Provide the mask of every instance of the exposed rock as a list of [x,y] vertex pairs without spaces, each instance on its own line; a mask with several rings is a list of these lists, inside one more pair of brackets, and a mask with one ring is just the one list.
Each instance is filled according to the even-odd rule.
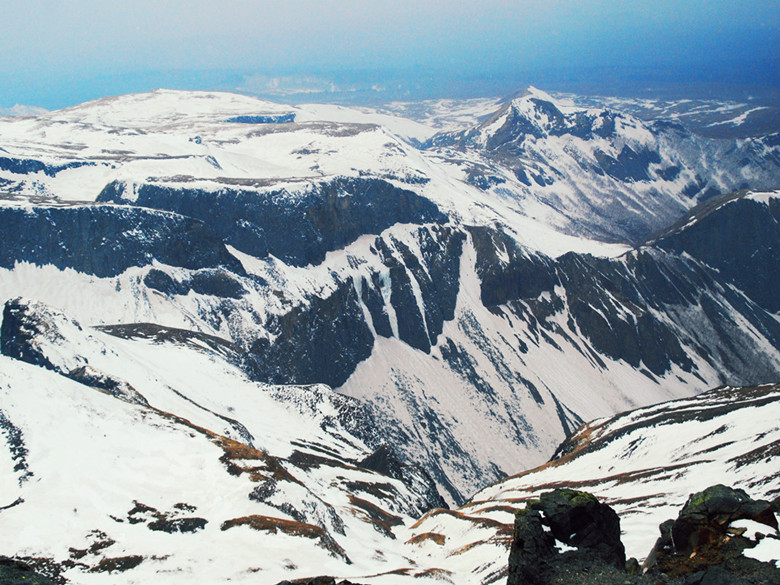
[[341,282],[330,295],[323,298],[313,297],[308,304],[300,305],[269,324],[269,329],[277,336],[273,343],[264,338],[256,340],[251,346],[249,368],[254,379],[277,384],[301,384],[324,383],[336,388],[344,383],[354,370],[358,363],[369,357],[373,348],[374,338],[365,320],[359,299],[351,282]]
[[[763,563],[741,555],[745,549],[756,544],[733,531],[727,533],[730,522],[740,519],[752,519],[776,527],[775,517],[767,514],[770,503],[750,499],[744,492],[718,485],[691,496],[676,521],[669,520],[660,526],[662,535],[647,560],[642,574],[635,559],[626,562],[617,515],[609,506],[600,503],[591,494],[565,489],[546,493],[516,514],[508,571],[507,585],[761,585],[780,582],[780,570],[772,563]],[[561,553],[557,549],[561,543],[577,548]]]
[[189,289],[184,283],[174,280],[170,275],[163,271],[155,268],[151,268],[144,277],[143,281],[146,286],[152,289],[163,293],[167,295],[186,295]]
[[400,461],[392,447],[384,443],[372,453],[364,459],[358,462],[359,466],[384,474],[397,479],[400,479],[402,475],[402,468],[404,464]]
[[517,512],[515,519],[513,538],[510,553],[507,585],[545,585],[549,582],[548,575],[551,563],[557,554],[554,544],[555,540],[551,533],[545,530],[544,518],[541,511],[526,508]]
[[246,115],[241,115],[228,118],[224,121],[229,123],[252,124],[276,124],[291,123],[295,121],[295,113],[291,112],[292,113],[278,114],[268,114]]
[[[599,566],[606,565],[624,571],[626,566],[625,551],[620,538],[620,523],[616,513],[608,505],[600,503],[592,494],[566,489],[560,489],[544,494],[516,515],[509,561],[508,585],[547,585],[571,563]],[[577,549],[561,554],[556,548],[556,541]]]
[[423,506],[426,511],[435,508],[448,508],[447,504],[438,491],[435,483],[428,473],[423,467],[403,462],[390,445],[383,444],[367,457],[357,463],[361,467],[366,468],[399,480],[408,485],[416,485],[424,500]]
[[670,530],[676,553],[684,555],[700,551],[717,542],[724,534],[731,522],[742,519],[753,520],[776,529],[778,525],[769,501],[753,501],[744,490],[730,488],[723,485],[716,485],[691,495]]
[[[761,383],[780,375],[769,363],[772,359],[755,359],[763,350],[747,339],[744,326],[737,324],[733,311],[738,312],[775,347],[780,345],[780,326],[774,318],[722,283],[722,277],[700,262],[675,256],[658,249],[644,248],[617,258],[600,258],[572,252],[553,259],[520,247],[511,237],[493,228],[477,227],[469,230],[477,255],[476,270],[481,282],[481,300],[486,307],[508,306],[535,329],[561,334],[561,328],[553,316],[566,315],[568,328],[576,337],[585,337],[598,355],[586,354],[599,362],[599,355],[623,361],[651,376],[664,376],[675,365],[688,372],[693,371],[695,362],[683,342],[689,342],[704,360],[721,362],[717,367],[729,370],[728,382],[747,385]],[[664,316],[685,314],[684,326],[676,326],[677,321]],[[754,349],[746,354],[740,349],[752,344]],[[751,254],[745,249],[740,249],[740,258]]]
[[750,298],[773,314],[780,311],[780,297],[777,293],[780,283],[780,198],[770,198],[766,203],[746,198],[747,192],[742,191],[698,205],[685,217],[683,222],[656,242],[657,246],[678,254],[687,253],[717,269],[724,278],[732,282]]
[[222,531],[244,526],[256,530],[276,534],[280,532],[292,536],[304,537],[317,541],[317,544],[329,552],[331,556],[339,558],[347,564],[352,564],[344,550],[333,538],[327,530],[323,527],[306,523],[278,518],[258,515],[253,515],[227,520],[220,525]]
[[21,560],[0,556],[0,585],[53,585],[62,581],[52,579],[41,574],[30,564]]
[[[415,236],[420,249],[419,257],[405,244],[393,238],[388,242],[381,238],[375,240],[374,245],[384,265],[388,267],[391,288],[390,301],[396,315],[398,327],[398,337],[411,346],[426,352],[434,345],[443,328],[443,323],[453,318],[459,287],[460,259],[465,233],[448,226],[435,226],[430,228],[419,228]],[[373,283],[377,289],[379,283]]]
[[106,573],[122,572],[130,570],[138,566],[144,561],[144,557],[140,555],[130,555],[126,556],[111,558],[104,558],[94,567],[89,571],[94,572],[108,572]]
[[541,495],[538,502],[533,502],[530,507],[542,512],[546,525],[550,527],[555,538],[567,545],[586,550],[591,554],[619,568],[625,568],[626,564],[625,550],[620,538],[620,522],[618,516],[611,507],[598,501],[594,495],[584,492],[567,489],[559,489]]
[[28,262],[40,265],[50,264],[60,269],[71,268],[77,271],[103,277],[116,276],[132,266],[145,266],[156,260],[164,264],[192,269],[224,267],[239,275],[245,272],[239,261],[229,253],[219,237],[201,221],[171,213],[141,208],[101,205],[86,205],[65,207],[38,207],[31,209],[0,207],[0,230],[3,234],[0,244],[0,266],[12,269],[16,262]]
[[95,166],[96,162],[86,161],[73,161],[56,165],[47,164],[39,160],[4,157],[0,157],[0,170],[4,170],[16,174],[33,174],[41,172],[50,177],[54,177],[60,172],[65,170],[87,166]]
[[17,298],[6,302],[3,312],[2,324],[0,328],[0,353],[12,358],[52,370],[58,370],[42,350],[36,341],[38,337],[59,339],[61,336],[55,326],[45,320],[34,307],[23,299]]
[[[149,530],[158,532],[177,533],[193,533],[205,528],[208,521],[204,518],[188,516],[182,516],[183,512],[194,512],[196,507],[183,503],[175,504],[172,511],[164,512],[135,500],[134,507],[127,514],[127,522],[131,524],[145,524]],[[115,518],[115,521],[122,522],[123,520]]]
[[[732,522],[743,519],[756,521],[777,530],[778,524],[769,502],[751,499],[745,491],[721,485],[716,485],[691,495],[676,520],[664,522],[660,527],[661,535],[645,563],[645,569],[653,573],[660,573],[672,578],[686,577],[686,584],[722,583],[737,583],[742,576],[736,573],[759,571],[773,573],[780,583],[780,569],[743,557],[742,552],[756,544],[728,529]],[[721,574],[726,570],[731,577],[731,582]],[[717,570],[712,569],[716,565],[722,567]]]
[[434,203],[409,190],[400,188],[380,178],[339,177],[330,181],[316,184],[300,192],[269,188],[258,190],[223,187],[213,191],[148,183],[136,187],[131,198],[124,196],[129,187],[120,181],[109,184],[98,197],[97,201],[124,203],[174,212],[201,220],[229,244],[246,253],[259,257],[271,254],[292,265],[320,264],[328,251],[342,248],[364,234],[377,234],[397,223],[425,223],[446,221],[446,217]]
[[287,580],[281,581],[276,585],[361,585],[347,580],[342,580],[337,582],[335,578],[330,576],[318,576],[318,577],[299,579],[291,581]]
[[190,533],[195,532],[204,528],[208,521],[204,518],[192,517],[186,518],[161,518],[152,522],[148,523],[147,527],[153,531],[160,531],[170,533]]
[[131,385],[125,381],[109,374],[107,374],[89,365],[85,365],[74,369],[67,373],[66,376],[78,382],[103,391],[113,396],[132,403],[149,406],[148,401]]

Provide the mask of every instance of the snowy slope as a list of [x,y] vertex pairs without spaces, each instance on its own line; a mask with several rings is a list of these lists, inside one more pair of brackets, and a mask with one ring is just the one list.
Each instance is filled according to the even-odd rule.
[[[47,363],[45,368],[1,355],[0,378],[3,448],[2,549],[4,554],[50,559],[65,566],[64,576],[74,583],[105,582],[107,570],[113,583],[141,583],[164,574],[168,583],[191,582],[194,577],[216,581],[273,582],[318,571],[361,575],[408,562],[393,546],[396,532],[427,508],[424,479],[411,469],[403,480],[355,466],[372,452],[347,429],[355,405],[324,387],[270,387],[250,382],[229,360],[229,343],[170,330],[154,330],[155,335],[113,335],[85,327],[42,304],[19,301],[5,313],[3,351],[12,354],[18,343]],[[8,320],[22,321],[19,336],[9,338]]]
[[563,444],[552,461],[538,468],[506,479],[477,493],[465,506],[453,511],[433,510],[414,526],[412,533],[433,565],[461,568],[457,583],[490,583],[505,580],[506,559],[514,518],[514,511],[541,493],[560,487],[568,487],[593,493],[618,511],[627,556],[645,559],[659,535],[658,524],[676,516],[690,494],[719,483],[744,489],[753,497],[772,500],[780,494],[780,459],[777,455],[780,436],[780,386],[769,385],[749,388],[720,388],[706,392],[692,399],[665,403],[589,423]]
[[680,124],[666,119],[645,122],[629,114],[608,109],[577,106],[569,99],[557,98],[531,87],[529,93],[507,103],[486,120],[465,130],[440,133],[424,144],[444,164],[457,166],[469,182],[493,197],[509,200],[526,215],[567,232],[610,241],[640,241],[669,224],[697,203],[714,195],[746,187],[758,189],[777,188],[780,159],[776,136],[731,140],[706,139],[693,134]]
[[[651,247],[638,251],[578,237],[593,220],[614,236],[622,231],[619,215],[628,212],[647,224],[695,205],[696,197],[680,196],[681,180],[666,178],[666,195],[648,198],[664,168],[705,146],[686,135],[668,134],[626,115],[556,102],[538,89],[507,104],[474,129],[432,137],[429,150],[419,150],[404,140],[426,135],[420,124],[381,114],[327,106],[289,107],[231,94],[163,91],[111,98],[32,118],[0,120],[1,174],[8,193],[0,210],[5,232],[15,236],[0,243],[0,292],[5,299],[22,295],[45,302],[88,324],[153,323],[223,337],[238,346],[247,375],[259,381],[296,384],[325,383],[369,405],[383,427],[374,441],[391,441],[409,459],[427,467],[450,502],[458,502],[489,481],[543,460],[579,421],[696,392],[719,383],[754,383],[774,379],[780,369],[778,326],[771,307],[752,297],[746,299],[705,260]],[[536,185],[528,197],[505,191],[505,183],[482,185],[486,165],[504,172],[529,158],[551,170],[552,184]],[[623,156],[626,150],[659,154],[661,164]],[[574,198],[548,197],[552,190],[576,183]],[[709,170],[726,177],[733,160],[726,156]],[[749,243],[739,254],[746,259],[772,242]],[[618,173],[652,172],[649,180],[621,180]],[[439,120],[450,105],[425,105]],[[579,153],[598,166],[571,164]],[[696,174],[698,167],[680,167],[680,177]],[[756,166],[741,170],[763,180]],[[482,102],[469,105],[473,114],[485,107]],[[511,185],[524,185],[512,170]],[[98,199],[101,206],[74,203]]]
[[[368,584],[417,582],[422,575],[440,583],[496,583],[504,579],[514,509],[539,493],[562,485],[587,490],[606,500],[619,512],[628,554],[642,558],[650,551],[660,522],[675,515],[689,494],[715,482],[745,488],[753,497],[774,498],[780,491],[775,453],[780,431],[780,387],[720,388],[691,399],[669,402],[588,423],[560,447],[553,462],[482,490],[459,510],[434,510],[415,521],[431,503],[425,496],[425,478],[413,470],[397,478],[366,469],[370,452],[349,423],[359,406],[323,387],[273,387],[250,382],[232,362],[233,346],[219,339],[153,326],[89,328],[42,304],[18,301],[5,311],[3,352],[27,348],[26,362],[0,355],[0,433],[8,449],[3,449],[2,551],[6,554],[58,563],[71,583],[141,583],[164,576],[171,584],[202,579],[251,583],[328,574]],[[9,336],[8,327],[19,320],[23,326]]]
[[626,112],[648,121],[659,119],[678,121],[702,136],[717,138],[744,138],[776,134],[780,129],[780,121],[778,117],[778,107],[770,102],[766,102],[749,99],[745,101],[702,99],[674,99],[646,98],[642,99],[618,97],[584,96],[562,94],[557,97],[571,101],[582,107],[608,108]]

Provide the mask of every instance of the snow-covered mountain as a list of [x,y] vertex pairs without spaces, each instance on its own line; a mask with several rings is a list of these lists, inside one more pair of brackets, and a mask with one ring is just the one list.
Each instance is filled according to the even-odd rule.
[[747,187],[757,189],[776,188],[780,159],[778,134],[738,140],[703,139],[676,121],[661,119],[645,122],[629,114],[607,109],[581,107],[568,100],[558,100],[532,87],[527,95],[511,100],[485,121],[464,130],[437,134],[424,144],[444,162],[457,166],[471,183],[495,196],[517,201],[526,214],[571,232],[609,241],[638,242],[666,226],[697,203],[716,195]]
[[[400,534],[431,505],[460,504],[484,485],[547,460],[562,440],[587,420],[700,392],[719,384],[750,385],[780,380],[780,331],[776,290],[780,190],[780,165],[772,136],[738,141],[704,139],[675,124],[643,122],[624,113],[580,109],[535,90],[471,125],[487,103],[421,105],[421,123],[382,112],[319,105],[285,106],[231,94],[162,91],[102,100],[34,117],[0,119],[0,299],[7,300],[2,329],[3,390],[0,403],[8,449],[9,493],[0,521],[13,514],[20,528],[43,508],[72,529],[59,541],[43,538],[43,527],[13,549],[20,556],[56,558],[79,583],[103,561],[138,564],[121,578],[132,582],[160,571],[182,578],[206,567],[204,548],[211,538],[243,550],[253,529],[279,557],[252,565],[251,554],[215,566],[215,579],[249,580],[254,567],[270,579],[311,575],[312,568],[368,582],[370,575],[420,565]],[[174,527],[170,553],[142,545],[154,522]],[[84,494],[68,492],[111,464],[113,456],[125,467]],[[59,423],[63,440],[51,456],[44,448]],[[147,482],[165,471],[161,457],[176,461],[164,480]],[[302,537],[311,553],[289,556]],[[39,506],[50,492],[68,493]],[[113,489],[131,472],[127,489]]]
[[251,382],[232,362],[238,348],[216,337],[151,325],[89,328],[42,304],[17,299],[5,305],[0,362],[0,425],[7,448],[2,450],[2,544],[3,553],[57,562],[73,582],[88,582],[112,572],[111,582],[140,583],[164,574],[170,583],[204,580],[273,583],[294,574],[310,574],[312,568],[333,573],[371,573],[386,564],[406,564],[404,557],[386,548],[406,521],[441,503],[426,473],[401,463],[386,449],[371,451],[355,432],[371,422],[361,405],[322,386],[270,386]]

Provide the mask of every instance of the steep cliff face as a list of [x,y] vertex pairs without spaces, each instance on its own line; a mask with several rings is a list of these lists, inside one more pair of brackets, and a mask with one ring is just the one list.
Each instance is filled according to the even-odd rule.
[[654,245],[677,254],[686,253],[712,267],[754,301],[772,313],[780,313],[780,296],[776,293],[780,285],[780,251],[777,246],[780,239],[780,195],[777,191],[757,193],[744,191],[714,200],[708,205],[695,208],[672,229],[659,236]]
[[[699,260],[650,246],[610,259],[572,252],[553,258],[519,245],[511,233],[496,227],[450,224],[396,225],[377,236],[364,235],[340,251],[328,254],[314,270],[237,252],[243,264],[230,255],[207,225],[170,213],[139,207],[85,206],[42,209],[40,217],[60,219],[49,211],[92,213],[124,221],[140,217],[203,229],[210,236],[191,245],[185,257],[167,244],[193,237],[193,228],[169,235],[140,222],[121,262],[98,264],[87,251],[103,247],[103,233],[116,223],[77,232],[61,241],[58,261],[65,267],[114,279],[117,299],[132,292],[132,320],[148,320],[163,308],[171,323],[187,322],[201,331],[229,338],[238,348],[235,360],[254,381],[278,384],[326,384],[360,400],[373,415],[374,429],[359,435],[371,445],[391,444],[403,459],[425,467],[451,503],[457,503],[488,479],[497,479],[519,466],[538,463],[583,420],[690,391],[690,387],[729,383],[757,383],[780,376],[780,326],[766,309],[732,289],[730,279]],[[24,239],[8,264],[33,258]],[[219,224],[221,210],[217,208],[211,223]]]
[[156,261],[173,266],[195,269],[222,266],[238,274],[244,273],[240,263],[227,250],[221,239],[201,221],[176,214],[140,208],[98,205],[21,208],[0,207],[0,226],[3,236],[0,246],[0,266],[11,269],[16,262],[27,262],[39,265],[51,264],[60,269],[71,268],[77,271],[101,277],[116,276],[132,266],[144,266]]
[[374,178],[342,177],[306,185],[297,191],[285,188],[243,189],[212,185],[205,189],[150,183],[135,185],[113,182],[98,195],[97,201],[108,201],[170,211],[202,220],[228,244],[252,256],[261,257],[271,254],[291,265],[320,264],[327,252],[342,248],[365,234],[377,234],[397,223],[415,223],[442,222],[447,219],[432,202],[407,189],[400,188],[385,180]]
[[249,349],[252,376],[259,380],[280,384],[289,383],[305,384],[324,383],[337,387],[344,383],[358,363],[370,356],[374,339],[364,317],[357,294],[351,282],[340,283],[334,292],[326,297],[316,297],[278,317],[268,324],[268,331],[276,337],[271,343],[265,338],[256,339]]

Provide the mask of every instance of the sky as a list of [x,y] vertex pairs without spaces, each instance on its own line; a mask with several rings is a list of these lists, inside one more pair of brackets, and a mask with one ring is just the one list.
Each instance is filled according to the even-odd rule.
[[223,89],[294,98],[351,92],[360,99],[370,99],[372,93],[392,97],[456,97],[505,93],[532,83],[548,90],[583,90],[606,94],[666,85],[745,86],[777,92],[780,88],[780,3],[776,0],[587,0],[506,1],[352,0],[292,0],[278,1],[220,0],[0,0],[0,108],[21,104],[55,109],[95,98],[164,87],[187,89]]

